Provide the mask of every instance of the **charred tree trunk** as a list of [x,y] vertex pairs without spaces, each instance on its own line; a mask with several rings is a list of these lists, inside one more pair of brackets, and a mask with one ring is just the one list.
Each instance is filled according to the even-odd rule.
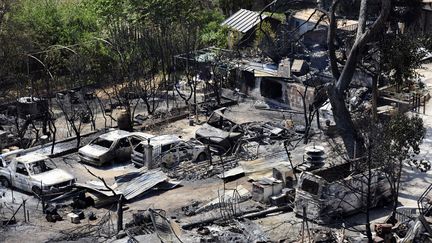
[[368,29],[366,26],[368,7],[368,0],[362,0],[360,6],[357,30],[356,37],[347,59],[340,73],[336,58],[334,42],[336,37],[335,32],[337,27],[335,23],[336,18],[334,13],[338,0],[333,0],[333,4],[328,15],[330,20],[330,27],[328,28],[327,43],[329,47],[328,51],[330,59],[330,64],[333,75],[336,82],[327,86],[328,95],[332,106],[334,118],[338,129],[343,140],[349,157],[361,156],[365,150],[363,141],[357,132],[354,125],[350,114],[345,104],[344,93],[349,87],[356,69],[358,61],[361,55],[361,51],[371,39],[377,36],[384,27],[391,9],[391,0],[381,0],[381,8],[380,15]]
[[342,138],[349,157],[351,158],[358,157],[364,152],[363,140],[361,138],[358,134],[351,117],[350,113],[347,108],[345,103],[344,94],[332,85],[329,85],[328,90],[328,95],[332,108],[334,119],[339,132]]
[[56,135],[57,129],[55,124],[55,120],[54,120],[51,115],[50,117],[51,117],[49,124],[49,128],[52,135],[51,153],[52,155],[54,152],[54,151],[56,140]]
[[373,76],[372,79],[372,115],[374,120],[376,121],[378,117],[377,111],[378,95],[378,76]]
[[403,161],[401,160],[399,160],[397,175],[397,177],[393,179],[395,179],[395,186],[393,194],[393,198],[392,213],[391,219],[396,219],[396,212],[398,205],[398,200],[400,185],[401,175],[403,167]]
[[370,209],[372,206],[371,188],[372,180],[372,147],[369,143],[368,150],[368,157],[367,161],[368,171],[367,182],[366,209],[366,234],[369,242],[373,242],[372,232],[371,228],[370,217]]

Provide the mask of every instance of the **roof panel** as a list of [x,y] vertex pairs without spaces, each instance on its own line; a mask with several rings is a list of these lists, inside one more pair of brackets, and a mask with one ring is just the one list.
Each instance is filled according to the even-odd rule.
[[[221,25],[223,26],[227,26],[238,31],[242,33],[245,33],[255,26],[259,23],[261,22],[261,20],[259,16],[259,13],[251,11],[244,9],[240,9],[240,10],[230,17],[224,21]],[[268,17],[269,16],[263,15],[262,14],[262,19],[264,19]]]

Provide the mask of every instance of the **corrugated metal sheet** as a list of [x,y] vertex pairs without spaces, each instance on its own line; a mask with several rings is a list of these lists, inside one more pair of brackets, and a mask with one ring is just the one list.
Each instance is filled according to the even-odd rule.
[[120,191],[127,200],[133,199],[134,197],[138,196],[143,193],[160,183],[169,179],[160,169],[156,169],[141,173],[141,174],[128,182],[123,183],[116,188],[115,189],[116,191]]
[[[180,182],[168,182],[168,178],[164,172],[159,169],[149,170],[143,169],[136,172],[129,173],[116,177],[116,183],[110,186],[115,192],[118,195],[122,194],[128,201],[140,195],[153,188],[169,190],[179,185]],[[94,192],[100,193],[108,197],[114,196],[113,192],[105,187],[102,182],[98,181],[89,181],[84,184],[76,183],[75,186],[82,188],[86,188]]]
[[276,65],[272,64],[259,63],[257,62],[243,60],[239,66],[241,70],[252,72],[254,73],[255,77],[278,77],[278,70]]
[[242,33],[246,33],[247,32],[259,23],[260,23],[261,19],[265,19],[269,16],[263,15],[260,19],[259,13],[252,11],[247,10],[245,9],[241,9],[233,15],[224,21],[221,25],[223,26],[227,26],[238,31]]

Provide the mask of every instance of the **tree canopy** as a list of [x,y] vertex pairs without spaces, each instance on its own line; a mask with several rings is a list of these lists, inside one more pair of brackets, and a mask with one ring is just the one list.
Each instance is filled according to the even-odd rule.
[[153,72],[166,72],[172,69],[172,57],[177,54],[192,51],[205,46],[225,47],[227,44],[226,29],[220,27],[220,23],[225,18],[221,11],[214,9],[211,3],[188,0],[147,0],[143,1],[129,0],[118,1],[114,0],[75,0],[69,1],[39,0],[6,1],[0,3],[0,63],[0,83],[13,85],[17,83],[24,88],[30,80],[47,82],[50,78],[51,86],[72,87],[82,84],[99,83],[113,78],[119,80],[131,75],[137,75],[136,70],[145,67]]

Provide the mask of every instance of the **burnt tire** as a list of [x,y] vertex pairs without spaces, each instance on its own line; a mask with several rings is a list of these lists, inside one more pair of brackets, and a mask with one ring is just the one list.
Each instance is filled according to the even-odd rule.
[[199,162],[207,160],[207,154],[205,153],[200,153],[197,158],[196,161]]
[[8,179],[5,177],[0,177],[0,186],[5,187],[10,187],[10,183]]

